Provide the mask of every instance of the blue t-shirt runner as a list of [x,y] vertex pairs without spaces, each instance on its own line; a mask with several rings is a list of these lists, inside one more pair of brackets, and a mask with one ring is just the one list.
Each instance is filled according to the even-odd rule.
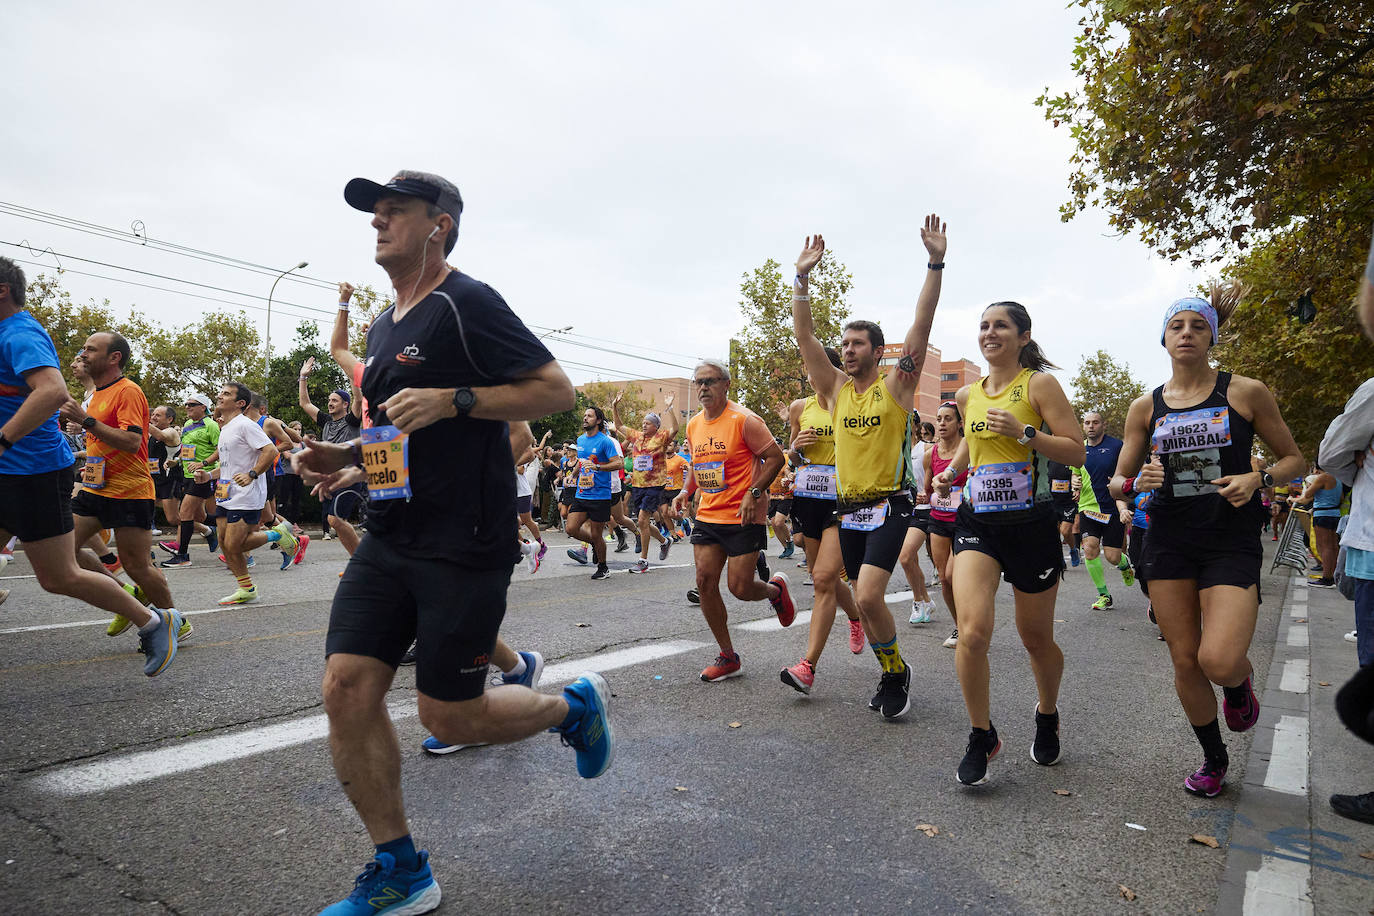
[[[0,322],[0,429],[14,416],[31,390],[25,380],[25,374],[41,368],[60,369],[53,341],[41,325],[29,312],[21,310]],[[74,456],[61,432],[56,413],[0,454],[0,474],[15,475],[30,475],[46,473],[73,466]]]
[[[578,436],[577,445],[579,459],[584,462],[589,461],[604,465],[618,456],[614,442],[610,436],[603,431],[591,437],[585,434]],[[611,496],[611,471],[590,470],[585,465],[578,471],[577,498],[584,500],[609,500]]]

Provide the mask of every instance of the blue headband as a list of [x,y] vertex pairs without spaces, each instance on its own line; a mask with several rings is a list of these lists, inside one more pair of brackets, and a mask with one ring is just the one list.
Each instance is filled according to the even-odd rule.
[[351,403],[351,395],[346,389],[336,389],[333,393],[337,395],[346,403]]
[[1164,345],[1165,330],[1170,320],[1180,312],[1191,311],[1198,313],[1206,320],[1210,328],[1212,338],[1209,346],[1216,344],[1218,339],[1218,319],[1216,311],[1208,301],[1198,297],[1188,297],[1176,301],[1170,305],[1166,311],[1161,328],[1161,345]]

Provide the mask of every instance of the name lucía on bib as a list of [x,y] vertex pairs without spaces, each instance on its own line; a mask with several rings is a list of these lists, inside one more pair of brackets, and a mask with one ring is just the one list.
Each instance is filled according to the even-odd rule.
[[1167,413],[1157,420],[1151,438],[1152,452],[1163,456],[1172,481],[1171,494],[1176,497],[1187,497],[1216,492],[1212,482],[1223,476],[1220,461],[1220,449],[1232,445],[1228,406]]
[[830,465],[808,464],[797,468],[793,495],[797,497],[823,499],[834,501],[838,499],[838,490],[835,466]]
[[966,499],[976,513],[997,512],[1028,509],[1033,507],[1031,470],[1029,461],[985,465],[971,469],[966,484]]

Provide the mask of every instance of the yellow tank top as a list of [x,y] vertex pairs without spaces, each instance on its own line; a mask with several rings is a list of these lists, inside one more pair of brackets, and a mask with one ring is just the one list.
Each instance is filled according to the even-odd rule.
[[856,393],[853,379],[847,379],[837,396],[833,411],[834,449],[841,504],[851,506],[869,504],[909,488],[910,410],[895,401],[881,377],[862,394]]
[[835,439],[833,421],[830,412],[820,407],[816,395],[807,398],[799,419],[799,430],[818,429],[817,441],[801,450],[807,464],[835,465]]
[[1020,424],[1045,430],[1043,419],[1031,405],[1029,394],[1030,380],[1035,371],[1025,367],[999,394],[989,395],[985,388],[987,377],[982,378],[970,388],[965,414],[965,433],[969,447],[969,478],[965,488],[964,499],[976,514],[988,521],[1011,522],[1024,517],[1024,512],[1050,500],[1047,459],[1014,438],[991,432],[987,425],[988,408],[998,408],[1012,413]]

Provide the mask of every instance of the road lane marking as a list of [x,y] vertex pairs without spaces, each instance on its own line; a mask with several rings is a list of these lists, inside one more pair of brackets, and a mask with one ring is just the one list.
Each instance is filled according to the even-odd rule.
[[[742,631],[759,632],[780,631],[784,629],[776,617],[773,616],[735,625],[731,628]],[[810,622],[812,613],[811,611],[803,611],[796,614],[793,624],[787,629]]]
[[1279,689],[1286,692],[1304,694],[1308,692],[1310,667],[1308,658],[1290,659],[1285,661]]
[[[323,739],[328,735],[328,716],[317,714],[303,718],[185,742],[174,746],[114,756],[61,768],[34,778],[29,783],[40,791],[66,796],[89,795]],[[683,640],[626,648],[546,667],[541,685],[559,685],[572,681],[585,670],[609,671],[703,648],[707,644]],[[393,721],[418,716],[414,698],[388,703]]]
[[1271,856],[1264,856],[1260,869],[1247,873],[1242,912],[1248,916],[1266,916],[1270,914],[1291,914],[1295,916],[1305,916],[1314,912],[1310,889],[1310,879],[1311,869],[1309,864]]
[[1305,624],[1301,625],[1294,625],[1290,626],[1286,640],[1288,647],[1299,648],[1309,648],[1309,633],[1308,628]]
[[1308,719],[1304,716],[1286,716],[1281,716],[1275,728],[1270,758],[1263,785],[1267,788],[1290,795],[1306,796],[1308,791],[1307,781],[1308,761]]
[[[107,616],[101,619],[63,622],[50,624],[15,627],[0,629],[0,635],[74,628],[97,625],[108,626],[111,617]],[[220,606],[198,610],[182,612],[184,617],[201,616],[234,610],[286,606],[294,602],[253,602],[245,605]]]

